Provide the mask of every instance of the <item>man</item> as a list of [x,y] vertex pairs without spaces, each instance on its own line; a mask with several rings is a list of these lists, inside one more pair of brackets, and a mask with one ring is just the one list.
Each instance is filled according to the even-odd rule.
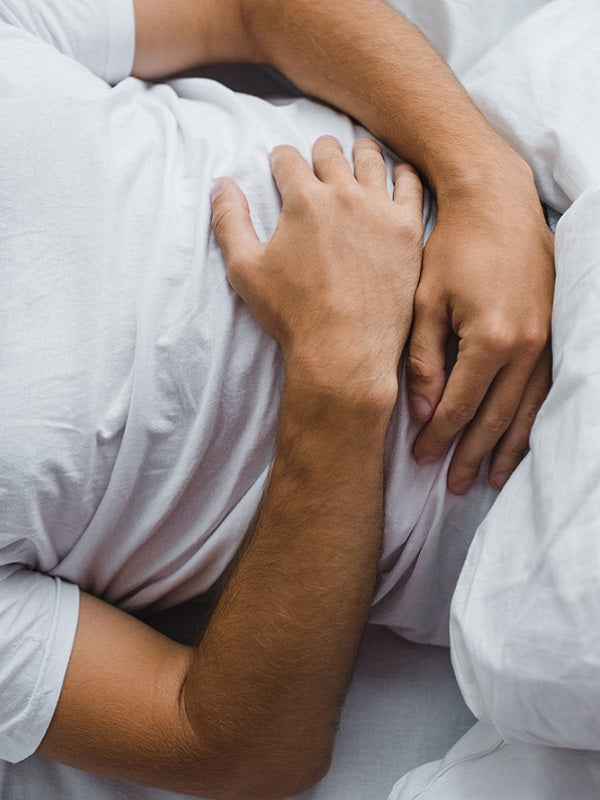
[[[305,91],[340,106],[427,175],[439,198],[438,222],[427,246],[418,289],[421,238],[419,185],[409,168],[396,169],[394,200],[388,196],[385,164],[372,143],[356,143],[353,174],[335,139],[318,139],[313,155],[314,173],[295,150],[275,149],[271,163],[283,203],[282,217],[268,245],[256,241],[243,196],[231,182],[216,182],[213,221],[227,261],[229,279],[283,353],[283,390],[278,352],[227,288],[215,243],[208,238],[206,184],[224,173],[260,186],[252,199],[261,236],[273,234],[276,195],[268,181],[264,141],[293,139],[298,107],[308,116],[306,139],[328,131],[349,143],[357,136],[347,120],[305,105],[272,110],[195,80],[154,88],[126,79],[111,91],[105,83],[127,77],[133,52],[133,7],[115,1],[95,4],[2,2],[4,163],[1,187],[7,330],[3,356],[4,395],[9,415],[2,442],[4,511],[2,635],[7,656],[0,676],[2,757],[17,761],[35,750],[81,768],[204,796],[264,798],[293,794],[326,771],[339,708],[375,586],[382,527],[384,443],[398,391],[397,367],[409,330],[414,292],[416,314],[408,363],[413,413],[427,424],[415,443],[415,458],[426,465],[444,455],[457,431],[471,421],[453,457],[447,482],[458,496],[473,486],[483,458],[500,441],[490,467],[490,481],[499,489],[517,463],[547,384],[546,343],[552,291],[551,245],[528,169],[489,129],[424,40],[400,17],[378,1],[320,5],[313,2],[135,3],[135,75],[148,80],[211,61],[267,62],[279,68]],[[199,647],[185,649],[121,611],[168,607],[210,588],[235,556],[271,472],[260,508]],[[461,337],[458,363],[444,386],[445,344],[451,328]],[[273,431],[280,417],[272,469]],[[488,506],[480,490],[478,512]]]

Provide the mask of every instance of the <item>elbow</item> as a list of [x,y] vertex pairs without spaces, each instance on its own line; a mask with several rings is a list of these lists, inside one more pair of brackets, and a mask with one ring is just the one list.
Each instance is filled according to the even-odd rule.
[[[282,800],[301,793],[311,788],[320,782],[328,774],[331,764],[331,756],[321,758],[317,763],[302,764],[290,771],[285,770],[279,775],[274,776],[269,787],[264,787],[269,791],[265,792],[260,786],[258,793],[251,795],[256,800]],[[242,800],[247,800],[247,794]]]
[[329,771],[331,763],[331,751],[324,754],[310,756],[299,747],[294,750],[284,748],[279,745],[263,751],[252,748],[251,752],[242,747],[219,749],[217,757],[213,749],[213,757],[209,760],[205,754],[198,764],[197,775],[193,786],[185,789],[195,795],[206,796],[207,790],[207,766],[209,762],[210,786],[209,796],[217,800],[283,800],[311,788],[323,779]]
[[303,771],[299,773],[291,773],[279,775],[263,776],[255,780],[245,780],[243,789],[228,796],[222,800],[283,800],[301,793],[313,787],[323,779],[329,770],[329,764],[321,765],[316,769]]
[[302,763],[297,763],[297,759],[286,753],[286,757],[276,760],[268,755],[263,759],[255,759],[250,768],[245,767],[245,758],[229,764],[227,785],[215,800],[284,800],[311,788],[323,779],[329,771],[331,761],[330,757],[321,759],[316,763],[309,763],[302,759]]
[[217,712],[199,714],[195,706],[194,715],[188,716],[186,703],[182,702],[180,706],[186,732],[194,785],[186,790],[191,794],[211,797],[215,800],[283,800],[307,790],[323,779],[330,769],[337,724],[326,712],[317,711],[306,719],[304,714],[275,714],[271,711],[265,714],[252,715],[227,712],[220,703]]

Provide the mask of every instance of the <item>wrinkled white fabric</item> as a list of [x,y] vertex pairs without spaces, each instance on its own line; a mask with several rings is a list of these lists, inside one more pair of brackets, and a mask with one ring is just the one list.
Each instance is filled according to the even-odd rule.
[[595,800],[600,786],[600,761],[596,754],[587,751],[552,748],[520,743],[508,745],[492,726],[479,722],[459,740],[443,759],[424,765],[406,774],[394,787],[387,800],[504,800]]
[[493,722],[505,737],[543,744],[600,750],[600,651],[597,634],[600,606],[600,425],[597,400],[600,395],[600,349],[598,341],[600,298],[600,187],[587,190],[560,220],[556,240],[557,281],[553,323],[554,384],[531,433],[531,451],[480,528],[469,553],[453,602],[452,634],[454,667],[466,701],[479,718]]
[[398,782],[389,800],[464,800],[467,796],[485,800],[592,800],[600,795],[600,655],[597,633],[600,610],[600,424],[597,413],[600,384],[600,110],[596,93],[600,72],[600,6],[592,0],[555,0],[522,24],[467,74],[463,81],[489,119],[531,161],[543,199],[565,213],[558,226],[556,240],[556,294],[553,319],[554,385],[533,428],[529,455],[510,480],[477,533],[460,578],[451,609],[452,661],[464,696],[475,715],[497,727],[480,723],[450,751],[444,760],[417,769]]
[[465,74],[462,81],[470,94],[495,128],[523,155],[533,168],[542,199],[556,211],[564,212],[585,189],[600,183],[600,118],[597,89],[600,59],[600,5],[594,0],[553,0],[527,19]]
[[399,10],[422,31],[435,46],[456,74],[461,77],[491,49],[530,15],[549,3],[551,0],[391,0],[391,4]]
[[593,0],[556,0],[527,21],[471,71],[466,82],[495,124],[518,141],[533,164],[545,197],[560,207],[575,201],[559,222],[556,239],[556,291],[553,319],[554,385],[533,428],[530,453],[512,478],[479,531],[471,549],[455,596],[452,627],[454,661],[462,691],[478,717],[493,721],[506,738],[571,747],[600,749],[600,654],[596,634],[600,611],[600,422],[598,416],[600,345],[598,334],[600,314],[600,106],[597,101],[597,83],[600,76],[600,6]]

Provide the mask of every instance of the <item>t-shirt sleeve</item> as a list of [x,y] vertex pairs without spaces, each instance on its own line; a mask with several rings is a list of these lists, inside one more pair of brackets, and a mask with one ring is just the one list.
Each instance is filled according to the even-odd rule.
[[72,584],[20,567],[3,565],[0,569],[0,639],[1,643],[0,672],[0,759],[15,763],[27,758],[37,750],[51,722],[60,694],[73,644],[79,614],[79,589]]
[[30,33],[82,64],[99,77],[112,85],[131,75],[135,49],[135,26],[133,0],[0,0],[0,20]]

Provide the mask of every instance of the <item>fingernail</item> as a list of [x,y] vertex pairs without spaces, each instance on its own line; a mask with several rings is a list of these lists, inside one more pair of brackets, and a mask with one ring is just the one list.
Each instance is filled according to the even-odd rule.
[[438,458],[434,456],[415,456],[415,461],[421,466],[428,466],[436,462]]
[[431,404],[425,398],[418,396],[412,396],[410,399],[410,408],[412,416],[419,421],[424,421],[430,416],[432,409]]
[[212,202],[224,191],[227,185],[227,182],[225,178],[218,178],[213,185],[211,190],[210,197]]
[[505,472],[501,473],[498,473],[491,477],[492,482],[497,489],[500,490],[502,489],[510,477],[511,476],[511,472]]
[[460,495],[466,494],[470,490],[474,483],[474,480],[470,479],[465,479],[454,483],[450,486],[450,490],[455,494]]

